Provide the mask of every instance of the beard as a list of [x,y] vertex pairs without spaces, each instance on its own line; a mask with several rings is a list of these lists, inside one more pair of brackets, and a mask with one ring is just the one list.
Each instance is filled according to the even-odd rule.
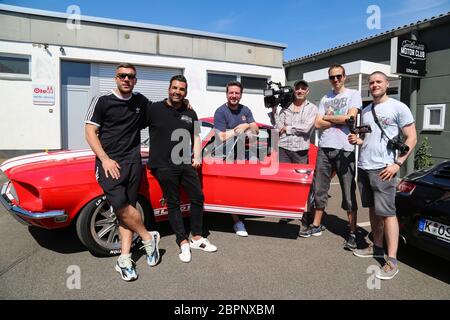
[[375,93],[371,93],[371,94],[373,98],[379,98],[383,97],[386,93],[388,91],[379,91]]
[[119,90],[121,94],[128,94],[132,92],[133,88],[133,87],[124,88],[121,86],[119,86],[118,89]]

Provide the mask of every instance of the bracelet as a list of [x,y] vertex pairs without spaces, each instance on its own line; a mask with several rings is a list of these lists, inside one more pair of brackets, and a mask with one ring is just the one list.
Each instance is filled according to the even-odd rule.
[[396,164],[400,167],[402,167],[403,163],[400,162],[396,160],[395,159],[394,164]]

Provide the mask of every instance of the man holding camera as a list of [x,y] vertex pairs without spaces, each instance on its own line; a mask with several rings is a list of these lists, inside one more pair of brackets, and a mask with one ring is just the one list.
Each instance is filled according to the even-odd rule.
[[[371,126],[372,132],[359,137],[355,134],[349,134],[348,141],[352,144],[362,145],[358,165],[358,181],[363,207],[369,207],[370,221],[374,240],[374,244],[366,248],[353,251],[354,255],[360,257],[367,257],[384,258],[383,240],[386,239],[387,249],[387,261],[375,276],[380,279],[392,279],[398,272],[396,256],[398,247],[399,229],[395,205],[396,181],[395,176],[415,146],[417,141],[415,122],[410,110],[406,105],[399,101],[388,97],[386,92],[389,85],[388,78],[384,73],[377,71],[369,75],[369,89],[374,101],[362,111],[362,124]],[[400,130],[406,139],[405,144],[397,137]]]
[[271,122],[279,132],[279,163],[300,163],[304,164],[308,163],[308,152],[310,144],[310,137],[314,127],[314,123],[317,112],[317,106],[306,99],[309,92],[309,84],[304,80],[299,80],[294,83],[294,101],[289,107],[281,109],[279,113],[277,111],[277,106],[273,107],[272,111],[269,115]]
[[349,128],[346,122],[351,116],[355,118],[362,105],[361,94],[356,90],[345,88],[345,70],[342,65],[334,64],[328,69],[329,79],[333,89],[321,99],[315,123],[316,128],[324,130],[320,139],[313,185],[315,206],[313,223],[305,230],[300,231],[299,236],[306,238],[313,236],[320,236],[322,232],[321,220],[328,200],[328,196],[333,170],[338,175],[342,193],[342,202],[341,206],[348,214],[350,233],[344,245],[346,249],[352,250],[356,249],[356,216],[357,210],[355,172],[355,160],[354,147],[348,141]]

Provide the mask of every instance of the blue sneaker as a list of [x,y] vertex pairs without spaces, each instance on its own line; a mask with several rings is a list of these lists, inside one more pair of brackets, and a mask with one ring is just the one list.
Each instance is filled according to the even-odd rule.
[[137,279],[138,275],[136,271],[134,266],[134,262],[131,258],[131,255],[128,255],[124,256],[119,256],[118,260],[115,266],[115,270],[120,274],[122,279],[126,281],[133,281]]
[[301,230],[299,233],[299,236],[305,238],[307,238],[311,236],[318,236],[322,235],[322,226],[315,227],[313,224],[310,224],[305,230]]
[[141,242],[144,244],[143,245],[140,249],[144,248],[146,252],[146,257],[148,265],[152,267],[157,265],[160,259],[159,249],[158,247],[160,240],[160,236],[159,232],[155,231],[150,231],[149,233],[151,237],[150,243],[145,244],[147,243]]

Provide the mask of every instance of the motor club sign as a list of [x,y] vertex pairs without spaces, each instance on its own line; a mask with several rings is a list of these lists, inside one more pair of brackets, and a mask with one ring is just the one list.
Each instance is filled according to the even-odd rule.
[[424,77],[426,74],[426,57],[427,51],[425,43],[402,37],[396,37],[391,39],[391,73],[412,77]]

